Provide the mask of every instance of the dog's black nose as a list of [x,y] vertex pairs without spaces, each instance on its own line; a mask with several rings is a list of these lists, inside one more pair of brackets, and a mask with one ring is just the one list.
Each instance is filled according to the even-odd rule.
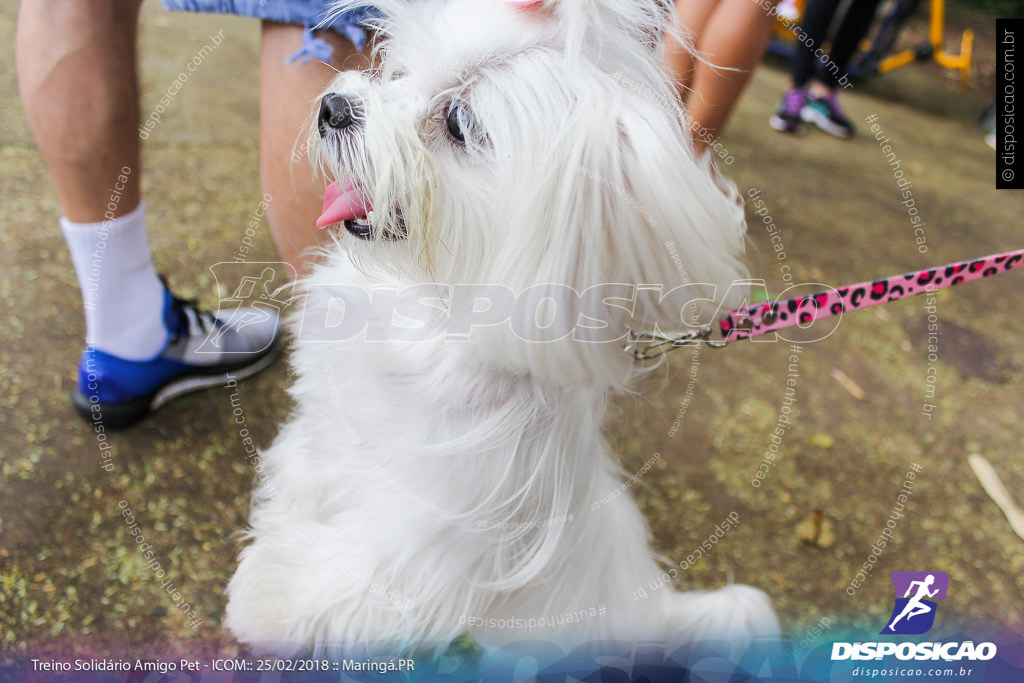
[[323,97],[319,113],[319,121],[318,126],[321,136],[325,136],[329,133],[330,129],[341,130],[351,126],[354,122],[354,109],[352,101],[346,96],[332,93]]

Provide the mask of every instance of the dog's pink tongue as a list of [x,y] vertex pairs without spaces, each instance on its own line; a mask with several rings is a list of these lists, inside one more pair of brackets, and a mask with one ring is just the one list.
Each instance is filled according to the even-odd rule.
[[366,195],[361,185],[354,181],[346,178],[342,182],[341,187],[337,182],[333,182],[326,188],[323,205],[322,214],[316,222],[316,227],[321,228],[334,224],[358,218],[365,218],[371,208],[369,199]]

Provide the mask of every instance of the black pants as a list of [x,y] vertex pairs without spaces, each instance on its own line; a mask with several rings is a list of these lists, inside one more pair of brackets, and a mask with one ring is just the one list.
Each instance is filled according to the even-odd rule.
[[804,88],[815,74],[816,66],[819,81],[831,89],[837,88],[851,58],[870,27],[880,0],[853,0],[840,22],[831,46],[830,60],[823,64],[814,54],[826,37],[826,33],[842,0],[808,0],[801,25],[809,40],[810,46],[798,41],[793,61],[792,78],[795,87]]

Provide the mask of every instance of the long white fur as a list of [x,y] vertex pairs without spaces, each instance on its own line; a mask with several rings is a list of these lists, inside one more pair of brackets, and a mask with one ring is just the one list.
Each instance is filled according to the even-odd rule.
[[[529,637],[571,645],[598,638],[657,639],[675,643],[705,638],[748,639],[778,632],[768,597],[746,585],[684,594],[665,587],[635,601],[634,591],[661,576],[641,514],[627,495],[593,505],[621,485],[622,476],[599,434],[608,394],[628,387],[638,372],[618,343],[528,343],[500,325],[474,330],[464,342],[447,341],[429,328],[400,340],[341,339],[325,325],[350,287],[406,286],[427,283],[501,285],[519,291],[537,283],[560,283],[581,291],[603,282],[671,288],[694,282],[715,303],[743,276],[743,215],[736,193],[695,160],[683,121],[661,69],[656,43],[669,16],[665,0],[549,0],[538,10],[514,10],[499,0],[382,0],[383,61],[377,79],[342,73],[329,89],[360,101],[356,126],[316,145],[320,162],[335,178],[356,178],[371,192],[378,233],[402,220],[408,239],[359,241],[342,231],[313,276],[299,284],[304,309],[292,322],[298,340],[293,357],[295,411],[263,457],[270,484],[255,491],[249,539],[229,588],[227,624],[240,640],[271,650],[367,648],[392,652],[445,643],[466,632],[487,646]],[[617,331],[642,324],[679,327],[679,303],[646,296],[631,308],[615,308],[609,322]],[[444,118],[453,100],[464,103],[479,134],[462,147],[446,137]],[[473,302],[444,299],[452,290],[439,285],[438,325],[471,315]],[[376,316],[370,323],[389,327],[391,315],[368,309],[349,297],[346,314]],[[578,621],[563,617],[599,607],[603,615]]]

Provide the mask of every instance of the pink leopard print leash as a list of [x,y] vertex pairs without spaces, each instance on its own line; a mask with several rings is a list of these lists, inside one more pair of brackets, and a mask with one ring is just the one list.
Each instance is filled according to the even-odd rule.
[[654,359],[675,348],[702,343],[717,347],[799,325],[805,327],[817,320],[929,292],[1024,267],[1024,249],[1022,249],[848,286],[784,300],[763,302],[730,311],[717,320],[722,339],[712,340],[712,326],[707,325],[689,332],[673,335],[643,332],[631,333],[627,349],[638,360]]

